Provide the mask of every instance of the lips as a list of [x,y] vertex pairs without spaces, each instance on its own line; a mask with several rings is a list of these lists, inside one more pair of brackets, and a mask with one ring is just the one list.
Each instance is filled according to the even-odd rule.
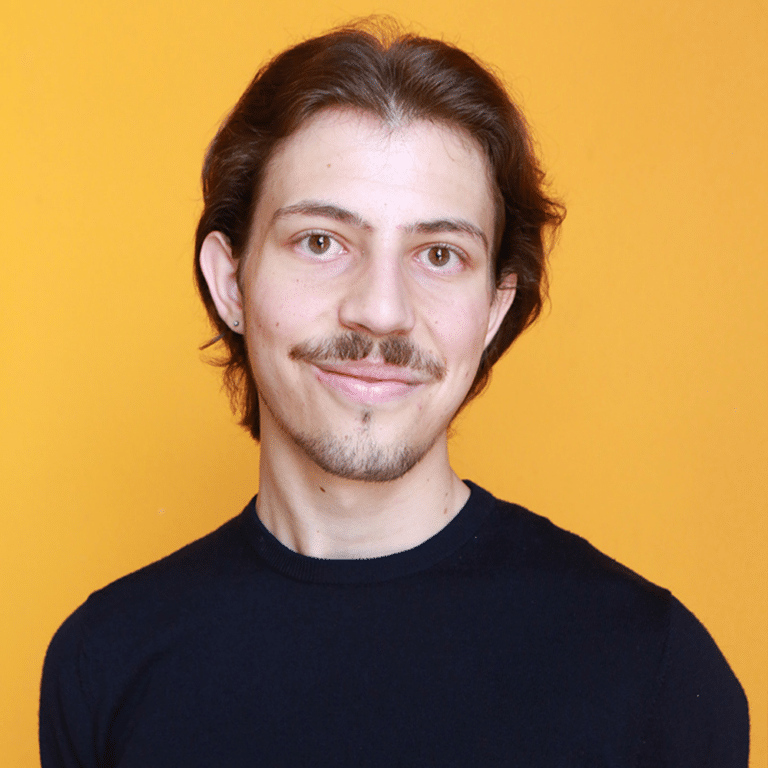
[[410,370],[384,363],[365,361],[352,361],[341,363],[314,363],[313,368],[318,379],[350,400],[362,404],[375,404],[389,402],[406,396],[411,393],[425,382]]

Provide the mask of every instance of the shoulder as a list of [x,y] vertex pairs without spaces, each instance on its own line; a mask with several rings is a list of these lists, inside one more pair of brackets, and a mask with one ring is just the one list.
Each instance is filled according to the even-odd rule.
[[659,764],[659,756],[664,755],[668,765],[695,768],[722,768],[726,766],[747,766],[749,753],[749,709],[744,691],[714,640],[697,618],[675,599],[671,610],[666,644],[657,676],[654,696],[648,711],[638,749],[638,767],[655,768]]
[[106,739],[123,703],[135,696],[139,699],[152,677],[145,674],[149,666],[176,656],[189,637],[204,643],[217,619],[215,609],[227,601],[230,590],[222,589],[224,584],[238,583],[239,575],[255,565],[247,535],[249,506],[243,512],[215,531],[160,560],[123,577],[92,594],[59,628],[48,647],[43,668],[39,714],[41,754],[45,764],[97,765],[106,747]]
[[249,561],[250,551],[248,545],[248,517],[252,510],[252,501],[241,513],[210,533],[182,547],[176,551],[115,581],[92,595],[96,600],[108,599],[114,594],[124,598],[134,590],[140,590],[147,585],[162,585],[164,590],[171,590],[176,586],[183,589],[190,585],[190,581],[195,583],[213,580],[241,567]]
[[669,591],[651,582],[599,550],[584,538],[559,527],[546,518],[518,505],[495,498],[489,493],[473,485],[473,491],[481,494],[489,513],[476,538],[476,555],[491,569],[508,572],[517,581],[554,599],[559,596],[565,600],[578,597],[581,608],[606,606],[618,611],[622,606],[635,611],[642,609],[647,621],[653,614],[660,621],[667,622],[673,600]]
[[125,576],[94,592],[61,626],[52,640],[47,658],[97,655],[94,649],[98,645],[107,657],[129,653],[129,644],[139,648],[147,643],[151,634],[153,647],[164,634],[177,633],[198,607],[220,601],[222,583],[237,582],[239,573],[258,567],[249,543],[247,517],[251,507],[250,503],[243,512],[214,531],[161,559]]
[[478,556],[507,584],[512,584],[515,604],[523,594],[528,624],[542,626],[543,645],[556,638],[551,658],[558,659],[557,652],[572,659],[565,662],[568,675],[580,678],[586,700],[603,689],[617,712],[634,696],[638,703],[638,766],[745,766],[749,740],[749,718],[745,695],[731,668],[705,627],[670,591],[652,583],[598,550],[584,539],[519,506],[484,495],[490,513],[477,538]]

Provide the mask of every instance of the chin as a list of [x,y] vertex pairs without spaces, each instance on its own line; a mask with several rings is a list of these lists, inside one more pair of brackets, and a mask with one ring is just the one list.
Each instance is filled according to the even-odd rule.
[[332,434],[323,434],[318,436],[293,435],[294,441],[314,463],[327,473],[343,479],[368,482],[389,482],[401,478],[418,464],[434,444],[435,440],[423,446],[413,446],[405,444],[386,446],[378,444],[368,436],[364,435],[353,438],[349,436],[340,437]]

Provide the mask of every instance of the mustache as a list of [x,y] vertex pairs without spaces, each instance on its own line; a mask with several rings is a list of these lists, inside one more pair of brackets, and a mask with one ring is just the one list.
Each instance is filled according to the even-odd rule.
[[446,376],[446,366],[432,355],[420,349],[409,339],[398,336],[392,336],[379,339],[374,339],[354,331],[350,331],[325,339],[304,342],[293,347],[289,352],[291,359],[313,363],[349,361],[358,361],[370,357],[375,357],[390,365],[407,368],[426,375],[438,382]]

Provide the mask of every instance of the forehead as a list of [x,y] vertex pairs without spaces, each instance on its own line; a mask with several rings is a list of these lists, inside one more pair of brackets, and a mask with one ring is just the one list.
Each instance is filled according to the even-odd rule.
[[261,188],[254,221],[254,230],[267,226],[274,211],[309,200],[342,207],[357,214],[374,227],[407,227],[414,219],[463,218],[484,232],[489,242],[493,239],[494,204],[493,187],[487,159],[476,141],[462,130],[427,121],[418,121],[391,127],[369,114],[346,110],[328,110],[316,115],[280,145],[268,164]]

